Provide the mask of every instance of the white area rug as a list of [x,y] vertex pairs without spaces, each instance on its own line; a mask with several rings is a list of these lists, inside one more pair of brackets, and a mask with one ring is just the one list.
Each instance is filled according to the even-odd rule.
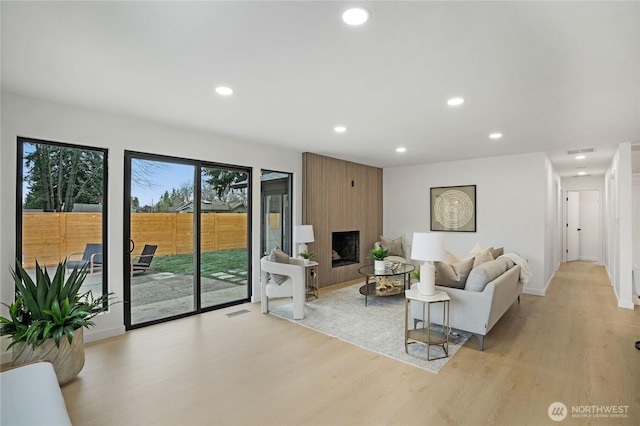
[[[403,295],[388,297],[368,297],[368,307],[365,307],[365,300],[358,290],[362,283],[320,295],[319,299],[306,302],[304,320],[293,320],[292,303],[277,305],[273,302],[270,307],[270,313],[328,335],[386,356],[415,366],[436,373],[453,357],[458,350],[470,337],[468,333],[452,331],[449,341],[449,357],[431,361],[424,361],[405,353],[404,341],[405,313],[405,300]],[[409,345],[409,351],[421,356],[426,356],[426,345],[414,343]],[[431,346],[431,356],[440,356],[444,354],[442,348]]]

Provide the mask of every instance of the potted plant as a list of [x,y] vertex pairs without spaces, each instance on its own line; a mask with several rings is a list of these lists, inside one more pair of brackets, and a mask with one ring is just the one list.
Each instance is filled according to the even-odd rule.
[[11,271],[16,287],[16,300],[10,305],[3,303],[9,310],[10,318],[0,317],[0,334],[11,336],[12,341],[8,348],[13,347],[13,358],[12,365],[18,365],[35,360],[46,359],[52,362],[60,385],[67,383],[80,372],[84,364],[83,329],[94,325],[91,319],[108,308],[113,293],[94,298],[90,291],[82,294],[78,293],[87,274],[86,266],[80,269],[74,268],[65,281],[66,263],[60,262],[53,277],[36,262],[35,274],[35,283],[20,264],[16,263],[16,270]]
[[305,260],[305,264],[307,265],[311,262],[309,261],[316,255],[312,252],[304,251],[299,253],[299,256]]
[[372,249],[369,253],[368,257],[374,259],[374,265],[375,270],[385,270],[385,258],[388,257],[389,251],[382,247],[377,247]]

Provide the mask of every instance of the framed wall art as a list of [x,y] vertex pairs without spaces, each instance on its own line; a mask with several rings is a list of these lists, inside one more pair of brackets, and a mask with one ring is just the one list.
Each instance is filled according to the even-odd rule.
[[476,185],[468,185],[466,186],[438,187],[432,187],[430,191],[430,201],[431,231],[472,232],[476,232]]

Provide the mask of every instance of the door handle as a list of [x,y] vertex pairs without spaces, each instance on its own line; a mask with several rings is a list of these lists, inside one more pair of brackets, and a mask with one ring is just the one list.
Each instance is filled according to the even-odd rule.
[[577,231],[581,231],[581,228],[577,228]]

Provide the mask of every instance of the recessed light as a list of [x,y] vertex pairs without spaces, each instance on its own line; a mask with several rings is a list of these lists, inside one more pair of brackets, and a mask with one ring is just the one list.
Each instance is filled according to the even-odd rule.
[[406,152],[406,148],[404,147],[399,147],[395,150],[397,151],[395,152],[402,153]]
[[220,95],[227,96],[233,94],[233,90],[231,88],[223,86],[218,86],[220,87],[216,87],[215,91]]
[[582,160],[586,158],[586,156],[584,155],[577,155],[575,158],[575,159],[580,160]]
[[586,172],[585,171],[582,171],[578,172],[578,175],[582,175],[581,176],[586,174]]
[[347,24],[354,26],[361,25],[368,21],[370,14],[368,10],[360,7],[355,7],[357,8],[352,8],[345,11],[342,16],[343,21]]
[[335,132],[338,133],[342,133],[346,132],[346,127],[342,126],[336,126],[334,129]]
[[498,139],[502,138],[503,135],[500,133],[495,132],[497,133],[492,133],[488,136],[492,139]]
[[450,106],[458,106],[464,103],[464,99],[462,98],[452,98],[447,101],[447,104]]

